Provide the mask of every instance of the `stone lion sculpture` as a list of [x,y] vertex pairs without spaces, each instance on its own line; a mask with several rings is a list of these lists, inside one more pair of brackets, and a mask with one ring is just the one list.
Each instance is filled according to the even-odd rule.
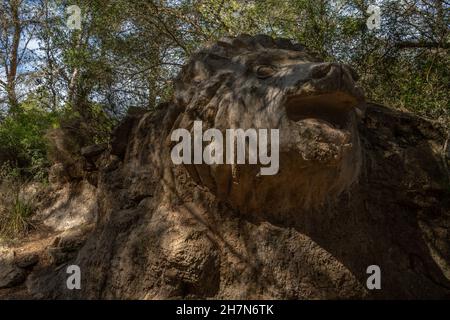
[[[361,89],[356,85],[357,76],[350,66],[316,60],[305,48],[284,39],[273,39],[267,36],[240,36],[223,39],[200,50],[191,57],[176,79],[174,99],[153,112],[132,111],[116,130],[110,148],[96,164],[100,168],[97,187],[98,219],[94,230],[81,248],[64,261],[42,267],[27,278],[27,289],[33,297],[152,299],[178,298],[287,299],[373,298],[450,298],[450,213],[448,173],[442,151],[447,137],[441,126],[414,116],[365,102]],[[259,164],[227,165],[174,165],[171,160],[171,133],[179,127],[191,131],[196,120],[202,121],[205,128],[224,130],[228,128],[276,128],[280,130],[280,167],[277,175],[258,176]],[[65,265],[78,265],[82,272],[82,290],[67,291]],[[374,264],[381,270],[381,290],[371,290],[366,284]]]
[[198,182],[208,187],[211,191],[243,212],[280,212],[295,209],[302,205],[306,208],[317,206],[346,190],[357,178],[361,163],[361,151],[357,127],[358,118],[363,114],[365,105],[362,90],[356,85],[357,75],[350,66],[319,61],[307,52],[305,48],[285,39],[273,39],[267,36],[244,36],[225,38],[201,50],[192,57],[182,70],[175,83],[175,103],[186,111],[177,119],[177,126],[193,131],[193,121],[200,120],[209,128],[215,128],[224,132],[229,128],[276,128],[280,130],[280,171],[275,175],[266,178],[258,175],[258,166],[221,164],[188,166],[191,174]]

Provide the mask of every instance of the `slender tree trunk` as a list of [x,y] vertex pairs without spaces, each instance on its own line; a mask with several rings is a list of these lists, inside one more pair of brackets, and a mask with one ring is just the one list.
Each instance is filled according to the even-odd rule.
[[6,74],[7,84],[6,89],[11,112],[16,112],[19,105],[16,92],[16,88],[17,72],[18,62],[19,46],[21,38],[22,25],[21,24],[19,10],[20,12],[20,0],[10,0],[13,35],[12,40],[11,51],[9,57],[9,65],[6,70]]

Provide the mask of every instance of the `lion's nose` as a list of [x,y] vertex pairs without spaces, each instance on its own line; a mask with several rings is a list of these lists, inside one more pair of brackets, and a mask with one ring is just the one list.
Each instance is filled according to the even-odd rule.
[[349,66],[344,64],[332,63],[320,63],[312,66],[310,70],[310,74],[311,78],[317,80],[326,82],[335,81],[340,84],[342,81],[347,82],[355,82],[358,80],[358,76],[356,72]]

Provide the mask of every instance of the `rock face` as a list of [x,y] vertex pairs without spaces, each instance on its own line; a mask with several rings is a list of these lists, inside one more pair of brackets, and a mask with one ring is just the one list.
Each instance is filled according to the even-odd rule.
[[41,222],[42,225],[55,231],[65,231],[73,228],[77,228],[83,225],[91,224],[95,222],[97,209],[96,188],[86,181],[72,181],[71,183],[67,183],[60,185],[58,183],[57,188],[51,188],[48,192],[49,194],[43,202],[39,204],[39,211],[34,215],[33,220],[37,223]]
[[[321,62],[314,59],[301,47],[282,39],[242,36],[224,39],[202,50],[188,62],[176,82],[174,100],[149,113],[134,113],[119,127],[120,137],[115,138],[110,152],[102,155],[97,188],[98,219],[95,228],[76,256],[66,263],[80,266],[82,274],[82,289],[73,291],[66,289],[66,269],[51,267],[32,276],[27,283],[29,292],[35,297],[50,298],[164,299],[168,298],[299,299],[374,298],[450,298],[450,193],[445,145],[446,135],[441,127],[417,117],[372,104],[364,104],[361,91],[355,84],[356,76],[349,66]],[[170,155],[172,146],[170,136],[174,129],[185,128],[191,132],[194,120],[202,120],[206,128],[280,128],[280,173],[273,176],[256,177],[259,165],[173,165]],[[367,269],[371,264],[381,267],[381,290],[366,289]]]

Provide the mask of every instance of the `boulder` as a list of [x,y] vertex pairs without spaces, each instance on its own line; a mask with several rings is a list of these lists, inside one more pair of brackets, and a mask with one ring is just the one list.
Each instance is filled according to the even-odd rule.
[[81,155],[87,159],[89,159],[90,160],[95,158],[102,154],[107,148],[109,146],[105,143],[101,144],[96,144],[84,147],[81,150]]
[[27,275],[25,270],[14,265],[13,259],[15,254],[11,251],[7,252],[0,252],[2,254],[0,260],[0,289],[9,288],[19,285],[25,281]]
[[0,289],[6,288],[10,288],[18,285],[24,282],[26,278],[26,272],[21,268],[17,267],[12,264],[10,264],[0,263]]
[[24,254],[19,256],[15,258],[15,265],[20,268],[27,269],[27,268],[31,268],[36,265],[39,261],[39,255],[35,253],[30,253],[28,254]]

